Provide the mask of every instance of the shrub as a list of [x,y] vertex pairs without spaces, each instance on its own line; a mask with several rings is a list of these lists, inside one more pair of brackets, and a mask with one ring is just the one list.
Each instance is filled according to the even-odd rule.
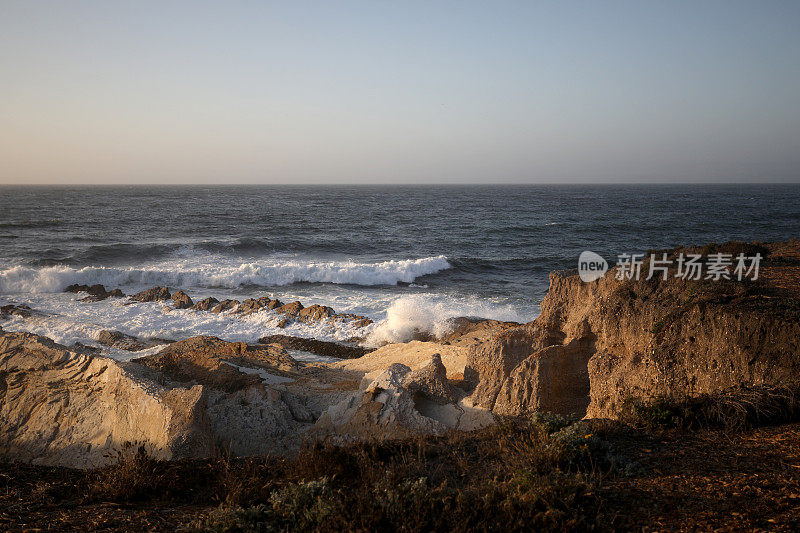
[[648,400],[634,399],[626,400],[623,404],[620,418],[626,422],[636,426],[651,428],[680,428],[685,429],[718,428],[737,430],[800,420],[800,382],[743,386],[694,397],[675,398],[661,397]]

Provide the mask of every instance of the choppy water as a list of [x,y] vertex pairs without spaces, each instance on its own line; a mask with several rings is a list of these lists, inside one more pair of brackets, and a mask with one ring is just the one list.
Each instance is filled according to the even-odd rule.
[[[112,327],[136,334],[167,336],[206,333],[250,341],[271,328],[266,320],[244,323],[224,317],[211,318],[188,312],[163,313],[156,304],[122,307],[114,303],[84,304],[60,292],[69,283],[101,283],[130,293],[156,284],[185,289],[192,297],[271,295],[287,301],[328,304],[339,310],[405,322],[435,321],[449,315],[475,315],[523,321],[535,318],[552,269],[574,268],[579,252],[590,248],[612,260],[618,253],[731,240],[780,240],[800,236],[800,185],[605,186],[255,187],[0,188],[0,301],[25,302],[59,316],[49,324],[15,321],[1,325],[7,329],[35,329],[65,342],[89,338],[99,327]],[[345,338],[351,331],[297,331],[322,337]]]

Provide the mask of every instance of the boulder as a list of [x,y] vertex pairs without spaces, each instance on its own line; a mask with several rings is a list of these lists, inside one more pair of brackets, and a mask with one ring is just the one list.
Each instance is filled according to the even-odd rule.
[[374,350],[375,349],[356,346],[349,346],[334,342],[276,334],[260,338],[258,342],[264,344],[277,344],[285,348],[304,351],[324,356],[342,359],[351,359],[360,357]]
[[411,392],[420,394],[427,399],[436,403],[441,404],[455,403],[458,399],[458,395],[455,389],[447,380],[447,372],[439,353],[434,353],[431,358],[431,362],[427,366],[408,373],[405,377],[402,385]]
[[32,309],[26,305],[9,304],[0,307],[0,317],[6,319],[11,316],[18,316],[24,318],[30,317],[33,313]]
[[127,335],[118,331],[102,330],[97,337],[97,342],[105,346],[112,347],[118,349],[135,352],[137,352],[153,345],[145,343],[133,336]]
[[220,302],[216,298],[212,297],[207,297],[190,307],[191,309],[201,311],[209,311]]
[[335,314],[335,311],[331,308],[326,306],[322,306],[318,304],[313,305],[305,308],[301,308],[296,315],[298,320],[307,323],[314,323],[329,318]]
[[125,297],[125,294],[118,288],[117,288],[110,291],[108,292],[108,296],[111,297],[115,297],[120,298]]
[[153,288],[140,292],[130,297],[131,301],[144,302],[166,301],[171,299],[171,295],[167,287],[153,287]]
[[274,301],[267,297],[262,297],[257,299],[245,299],[236,309],[235,313],[245,316],[261,311],[263,309],[269,309],[269,305]]
[[194,303],[190,297],[186,293],[181,290],[179,290],[172,294],[173,305],[177,309],[188,309],[192,307]]
[[276,313],[283,314],[289,317],[297,318],[300,312],[304,308],[300,301],[296,301],[291,303],[275,308]]
[[212,453],[214,441],[205,409],[206,400],[201,386],[184,387],[158,385],[146,369],[134,364],[117,362],[104,357],[73,351],[46,338],[26,333],[5,333],[0,335],[0,371],[4,385],[0,389],[0,455],[9,460],[83,468],[99,466],[114,461],[112,451],[121,449],[128,443],[142,444],[152,456],[162,459],[175,459],[185,457],[207,457]]
[[239,306],[240,302],[237,300],[227,299],[222,301],[213,307],[210,311],[212,313],[219,314],[234,309]]
[[396,362],[378,375],[364,387],[345,400],[327,409],[316,422],[313,433],[319,435],[333,438],[335,442],[347,442],[359,439],[380,439],[406,438],[418,435],[442,435],[448,427],[440,421],[422,414],[415,405],[414,394],[403,386],[404,379],[411,371],[408,367]]

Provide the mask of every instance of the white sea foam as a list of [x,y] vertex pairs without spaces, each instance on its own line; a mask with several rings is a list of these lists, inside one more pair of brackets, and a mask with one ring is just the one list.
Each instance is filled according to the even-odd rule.
[[352,323],[322,321],[314,324],[292,323],[283,328],[277,326],[277,315],[273,311],[265,310],[246,316],[227,314],[216,314],[200,311],[172,309],[163,303],[136,303],[125,305],[122,300],[113,298],[98,302],[80,302],[74,294],[58,294],[28,295],[12,300],[8,297],[0,298],[0,304],[11,303],[22,303],[42,312],[44,316],[19,317],[15,315],[0,323],[5,331],[27,331],[48,337],[63,345],[71,345],[76,342],[101,347],[106,354],[116,359],[129,359],[132,354],[100,346],[96,341],[101,330],[115,330],[144,339],[155,338],[179,340],[197,335],[213,335],[228,341],[256,342],[259,337],[277,333],[333,341],[343,341],[363,334],[368,331],[355,327]]
[[99,283],[111,287],[165,285],[177,287],[209,287],[232,288],[251,285],[260,286],[284,286],[300,282],[310,282],[369,286],[386,285],[395,285],[399,282],[410,283],[419,277],[451,268],[447,258],[442,255],[417,259],[391,260],[370,263],[350,261],[309,261],[275,258],[250,262],[231,262],[212,257],[199,258],[194,256],[174,259],[149,265],[133,267],[82,267],[54,266],[38,268],[17,265],[0,270],[0,292],[7,294],[61,292],[69,284],[90,284]]
[[415,332],[424,332],[437,336],[447,334],[450,328],[450,319],[461,316],[476,316],[484,318],[508,321],[523,321],[516,309],[509,305],[494,305],[489,301],[474,299],[434,298],[419,295],[396,298],[387,309],[386,317],[375,325],[367,336],[365,343],[372,346],[379,346],[385,343],[404,342],[411,340]]

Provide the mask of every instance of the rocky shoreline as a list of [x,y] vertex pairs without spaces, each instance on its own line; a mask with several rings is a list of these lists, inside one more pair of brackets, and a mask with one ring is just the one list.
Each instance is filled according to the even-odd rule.
[[[800,242],[763,245],[730,244],[700,249],[703,254],[755,246],[766,257],[761,279],[751,282],[662,279],[617,281],[612,275],[585,284],[573,273],[554,273],[539,318],[525,325],[462,318],[454,320],[448,335],[383,346],[377,349],[278,335],[267,336],[250,345],[204,336],[169,342],[157,352],[120,363],[84,346],[67,347],[35,334],[0,332],[0,454],[7,460],[85,468],[107,464],[110,452],[135,442],[155,458],[168,459],[210,457],[222,448],[235,455],[295,455],[304,443],[325,440],[342,444],[363,439],[400,439],[418,435],[443,435],[452,430],[472,430],[494,424],[496,418],[541,411],[592,418],[619,418],[631,401],[699,396],[738,387],[785,383],[800,373],[800,301],[787,280],[800,272]],[[368,324],[368,319],[317,305],[288,304],[266,297],[240,302],[207,298],[196,303],[185,292],[156,287],[129,297],[132,302],[164,302],[173,308],[236,315],[270,311],[281,321],[350,321]],[[134,352],[164,343],[107,330],[97,339],[100,344]],[[96,285],[69,287],[72,292],[88,293],[85,299],[124,297],[121,292]],[[342,360],[304,361],[292,356],[291,350],[318,354]],[[36,313],[25,307],[3,306],[3,315]]]

